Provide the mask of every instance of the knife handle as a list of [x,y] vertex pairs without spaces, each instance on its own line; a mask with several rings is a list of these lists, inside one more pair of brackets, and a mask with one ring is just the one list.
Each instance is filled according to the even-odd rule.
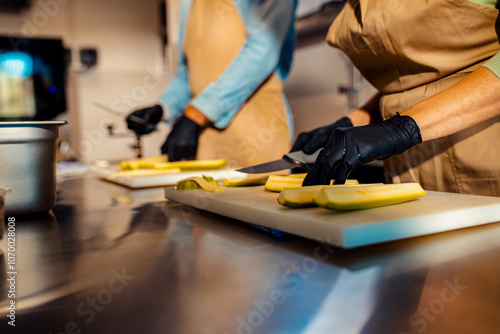
[[305,154],[302,150],[288,153],[283,157],[297,164],[302,166],[307,165],[314,164],[322,148],[320,148],[315,152],[309,155]]

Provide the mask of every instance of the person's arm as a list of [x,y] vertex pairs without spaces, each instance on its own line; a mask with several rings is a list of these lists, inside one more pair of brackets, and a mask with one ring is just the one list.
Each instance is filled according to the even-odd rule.
[[169,121],[173,120],[182,114],[186,106],[189,102],[191,98],[186,64],[183,56],[179,61],[177,65],[177,74],[170,83],[165,93],[160,97],[160,101],[163,107],[167,108],[168,114],[167,116]]
[[377,93],[363,106],[351,112],[346,116],[339,119],[335,122],[315,129],[314,130],[300,133],[294,143],[290,151],[293,152],[301,150],[307,154],[312,154],[319,149],[324,148],[334,131],[338,128],[356,127],[375,123],[381,120],[379,105],[381,93]]
[[220,76],[216,82],[212,83],[202,92],[191,101],[190,105],[203,114],[216,126],[220,128],[227,126],[231,119],[241,107],[255,91],[276,68],[280,58],[282,45],[288,34],[290,25],[294,19],[295,0],[264,0],[260,1],[253,1],[244,15],[246,19],[247,40],[238,54]]
[[181,4],[179,16],[180,16],[180,22],[178,44],[179,59],[176,65],[176,74],[170,83],[165,93],[160,98],[160,102],[163,108],[167,109],[164,113],[168,121],[172,121],[182,115],[183,112],[191,98],[190,88],[188,78],[188,74],[186,61],[183,49],[185,26],[189,10],[189,3],[183,1]]
[[[500,66],[490,65],[481,67],[453,86],[411,107],[402,113],[413,118],[419,126],[423,141],[435,139],[450,135],[487,120],[500,114],[500,79],[495,72],[500,72]],[[347,115],[354,126],[361,126],[374,123],[381,120],[379,109],[380,94],[377,94],[363,106]],[[496,56],[500,65],[500,54]]]
[[413,106],[401,114],[412,117],[416,122],[420,129],[423,141],[426,141],[443,137],[465,129],[494,117],[500,115],[500,78],[489,69],[485,67],[480,67],[455,85]]
[[382,120],[380,113],[379,105],[381,94],[377,93],[366,103],[361,107],[349,113],[347,116],[351,121],[353,126],[361,126],[371,124]]
[[325,148],[321,152],[304,181],[303,186],[319,184],[329,184],[330,180],[334,179],[336,184],[343,183],[353,168],[360,164],[377,159],[381,160],[403,152],[412,147],[426,141],[443,137],[465,129],[496,116],[500,115],[500,97],[497,93],[500,89],[500,78],[488,68],[482,66],[455,85],[411,107],[403,113],[382,122],[357,127],[336,129]]

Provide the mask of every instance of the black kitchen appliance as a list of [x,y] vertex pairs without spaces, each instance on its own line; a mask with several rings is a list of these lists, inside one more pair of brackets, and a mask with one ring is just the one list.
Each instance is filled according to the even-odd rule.
[[13,120],[50,120],[59,114],[66,111],[66,96],[65,91],[67,54],[60,39],[45,39],[23,38],[11,36],[0,36],[0,120],[6,121]]

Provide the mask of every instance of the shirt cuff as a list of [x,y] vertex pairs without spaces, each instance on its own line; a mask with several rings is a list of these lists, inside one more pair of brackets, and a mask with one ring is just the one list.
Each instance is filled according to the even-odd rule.
[[496,76],[500,78],[500,52],[498,53],[487,61],[483,66],[491,70]]
[[163,118],[165,119],[165,123],[170,124],[179,116],[183,114],[181,113],[175,113],[173,108],[169,107],[169,106],[164,100],[160,99],[156,102],[162,107],[163,113]]

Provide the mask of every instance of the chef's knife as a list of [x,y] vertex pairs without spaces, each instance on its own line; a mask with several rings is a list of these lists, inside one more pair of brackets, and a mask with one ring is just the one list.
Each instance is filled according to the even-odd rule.
[[304,168],[314,163],[321,149],[319,149],[312,154],[308,155],[301,151],[291,152],[283,156],[283,158],[278,160],[247,167],[236,170],[236,171],[241,172],[252,174],[273,172],[276,171],[287,169],[300,167]]

